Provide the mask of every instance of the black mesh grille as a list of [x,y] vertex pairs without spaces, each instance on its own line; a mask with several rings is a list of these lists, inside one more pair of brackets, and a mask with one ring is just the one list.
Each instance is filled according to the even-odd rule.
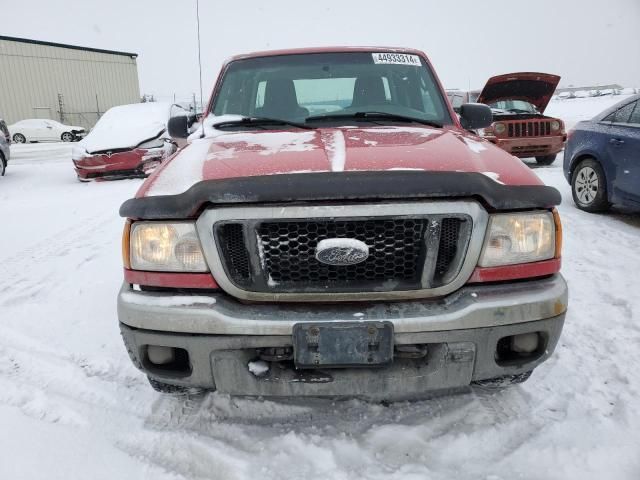
[[[246,220],[219,224],[215,227],[217,244],[223,265],[230,281],[242,289],[258,292],[309,293],[396,291],[434,288],[450,282],[460,268],[469,239],[471,223],[470,217],[435,215],[422,217],[314,219]],[[369,248],[369,256],[362,263],[347,265],[329,265],[316,259],[316,250],[320,240],[337,238],[355,239],[365,243]],[[439,242],[430,241],[432,233],[440,232]],[[433,224],[441,227],[433,230]],[[435,250],[427,252],[427,247]]]
[[[258,235],[262,250],[265,274],[272,284],[296,282],[311,285],[320,283],[331,284],[376,281],[416,282],[421,275],[422,267],[420,260],[423,248],[423,236],[426,219],[403,219],[381,220],[310,221],[276,222],[263,223],[258,228]],[[315,258],[316,248],[319,241],[328,238],[353,238],[366,243],[369,248],[369,256],[364,262],[354,265],[340,266],[328,265],[320,262]]]
[[229,224],[225,224],[219,227],[218,237],[221,242],[222,251],[228,267],[230,276],[240,283],[246,283],[250,275],[250,266],[248,253],[245,243],[243,225],[238,223],[233,223]]
[[442,220],[439,247],[434,277],[434,283],[438,284],[441,283],[443,278],[449,271],[458,251],[459,243],[460,228],[463,220],[456,218],[445,218]]

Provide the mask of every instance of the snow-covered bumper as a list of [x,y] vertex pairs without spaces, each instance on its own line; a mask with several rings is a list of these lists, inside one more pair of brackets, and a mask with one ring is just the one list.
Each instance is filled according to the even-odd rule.
[[[223,293],[203,296],[170,296],[165,293],[133,291],[127,283],[123,286],[117,301],[121,331],[130,355],[135,364],[150,377],[169,384],[210,388],[229,394],[273,396],[359,396],[390,399],[415,397],[434,391],[460,388],[477,381],[530,371],[552,354],[562,330],[567,302],[567,286],[560,274],[545,279],[498,285],[468,286],[440,300],[382,303],[321,304],[244,304]],[[304,323],[348,322],[392,322],[395,348],[393,363],[381,367],[295,369],[290,354],[294,343],[292,334],[295,324]],[[532,333],[537,342],[527,354],[504,351],[505,339]],[[157,355],[149,355],[149,347],[170,347],[175,353],[169,363],[157,362]],[[259,377],[249,371],[249,363],[259,359],[265,360],[270,369]]]

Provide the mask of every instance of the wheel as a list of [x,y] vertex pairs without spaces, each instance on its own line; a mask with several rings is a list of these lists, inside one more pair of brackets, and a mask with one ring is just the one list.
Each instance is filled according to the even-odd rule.
[[75,138],[73,134],[69,132],[63,132],[61,136],[61,140],[64,142],[72,142],[74,139]]
[[6,171],[6,162],[4,157],[2,153],[0,153],[0,176],[4,176]]
[[556,154],[551,155],[541,156],[536,156],[536,162],[540,165],[550,165],[554,162],[556,158]]
[[598,162],[591,157],[580,162],[574,169],[571,180],[572,194],[575,203],[579,209],[589,212],[600,212],[608,210],[611,204],[609,204],[606,187],[606,180],[603,169]]
[[17,143],[21,144],[26,142],[26,139],[24,135],[17,133],[13,135],[13,140],[16,144]]
[[190,390],[189,388],[185,387],[167,384],[154,379],[150,377],[147,377],[150,384],[152,388],[156,391],[160,393],[176,395],[180,395],[187,394]]
[[499,389],[522,383],[526,381],[531,375],[533,371],[528,371],[523,373],[512,375],[507,375],[473,382],[473,384],[479,387],[486,389]]

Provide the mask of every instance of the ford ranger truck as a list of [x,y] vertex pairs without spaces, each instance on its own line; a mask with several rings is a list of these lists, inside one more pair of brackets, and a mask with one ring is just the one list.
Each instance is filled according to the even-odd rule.
[[[555,207],[561,200],[558,190],[545,186],[525,164],[469,131],[491,124],[490,108],[480,104],[462,104],[458,120],[425,54],[416,50],[385,48],[328,48],[278,51],[237,56],[224,63],[202,122],[190,134],[188,144],[160,166],[119,210],[126,221],[123,238],[124,282],[117,301],[121,332],[131,359],[160,392],[177,392],[194,387],[235,395],[287,397],[296,396],[350,396],[386,400],[417,398],[473,385],[500,386],[520,382],[552,354],[561,333],[567,305],[567,287],[560,273],[561,227]],[[169,133],[175,138],[187,138],[190,127],[185,116],[169,120]]]
[[518,158],[534,157],[539,165],[551,165],[555,160],[557,153],[561,151],[567,138],[564,121],[543,114],[560,80],[559,76],[550,74],[530,72],[520,72],[495,76],[489,79],[477,98],[478,102],[489,105],[492,109],[494,120],[491,126],[478,132],[482,136]]

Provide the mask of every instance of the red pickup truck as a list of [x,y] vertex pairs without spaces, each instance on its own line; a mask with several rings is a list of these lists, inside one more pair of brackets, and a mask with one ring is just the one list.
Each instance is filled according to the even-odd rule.
[[[223,65],[203,120],[184,147],[146,180],[134,199],[126,201],[119,212],[126,220],[123,238],[124,282],[118,298],[120,328],[131,359],[158,391],[173,392],[192,387],[215,389],[226,394],[272,396],[356,396],[387,399],[416,398],[433,392],[466,388],[470,385],[500,386],[525,381],[533,369],[552,354],[562,330],[567,303],[567,285],[560,274],[561,226],[555,207],[561,201],[558,191],[544,185],[528,167],[489,142],[468,131],[491,125],[492,113],[486,105],[464,104],[456,117],[425,54],[416,50],[372,47],[302,49],[235,56]],[[189,136],[187,116],[170,119],[168,129],[175,139]]]

